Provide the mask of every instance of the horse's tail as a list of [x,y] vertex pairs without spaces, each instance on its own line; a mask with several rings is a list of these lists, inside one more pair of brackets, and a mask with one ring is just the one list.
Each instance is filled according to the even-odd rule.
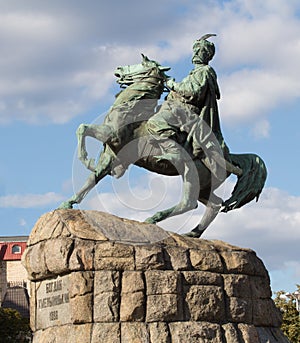
[[243,170],[243,174],[239,176],[230,198],[223,203],[222,211],[227,212],[234,209],[239,208],[256,198],[257,202],[266,180],[267,174],[267,170],[264,162],[258,155],[254,154],[230,154],[232,164],[239,167]]

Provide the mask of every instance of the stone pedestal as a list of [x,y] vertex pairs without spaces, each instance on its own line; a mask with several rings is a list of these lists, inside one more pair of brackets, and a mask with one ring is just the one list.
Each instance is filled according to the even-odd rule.
[[281,317],[272,300],[268,274],[262,262],[252,250],[236,247],[223,242],[187,238],[163,230],[157,226],[123,219],[102,212],[71,210],[57,210],[41,217],[33,229],[23,259],[31,284],[31,326],[34,332],[34,343],[194,343],[263,343],[288,342],[280,330]]

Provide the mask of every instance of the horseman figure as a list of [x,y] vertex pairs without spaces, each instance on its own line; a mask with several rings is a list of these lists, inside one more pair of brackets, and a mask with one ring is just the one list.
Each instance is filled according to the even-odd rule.
[[[118,108],[118,104],[114,104],[115,110],[109,114],[110,122],[114,128],[116,140],[120,145],[125,144],[132,135],[132,123],[136,124],[142,120],[148,120],[147,127],[153,143],[157,143],[162,151],[160,156],[155,156],[158,162],[162,160],[167,160],[174,165],[183,158],[188,157],[185,162],[189,163],[189,154],[182,155],[182,144],[193,158],[200,158],[215,177],[221,180],[226,178],[226,170],[237,175],[241,175],[241,169],[232,165],[229,156],[229,150],[223,138],[220,125],[217,101],[221,97],[217,81],[217,76],[214,70],[209,64],[215,53],[215,45],[207,39],[215,34],[207,34],[194,42],[192,61],[195,67],[186,78],[180,82],[170,79],[165,83],[170,90],[170,92],[157,113],[153,114],[155,106],[151,106],[148,101],[139,101],[129,108],[123,105]],[[114,177],[121,177],[128,166],[132,161],[119,161],[114,168]],[[153,94],[153,99],[159,98],[158,94]],[[164,71],[170,69],[166,67],[159,67]],[[133,103],[130,97],[128,103]],[[126,124],[130,120],[130,125]]]
[[[181,200],[177,205],[156,213],[145,221],[149,223],[156,223],[165,219],[188,211],[197,207],[198,201],[205,205],[206,209],[200,222],[187,236],[199,237],[221,210],[225,212],[241,207],[259,196],[265,183],[267,172],[263,161],[257,154],[231,154],[224,140],[221,130],[217,102],[220,96],[216,73],[209,63],[215,53],[214,44],[207,39],[214,35],[208,34],[195,41],[193,45],[193,59],[194,69],[180,82],[176,82],[164,73],[171,68],[165,67],[143,55],[142,63],[136,65],[119,67],[114,71],[119,83],[125,89],[120,92],[101,125],[89,124],[81,124],[77,130],[78,142],[78,156],[85,166],[92,171],[82,188],[68,200],[61,204],[59,208],[72,208],[74,204],[79,204],[93,187],[107,175],[121,177],[131,163],[148,170],[164,175],[181,175],[183,182],[183,191]],[[237,182],[229,199],[224,201],[214,193],[231,173],[238,176]],[[84,141],[88,135],[104,143],[104,148],[96,164],[94,158],[89,158]],[[162,105],[157,107],[157,102],[164,90],[166,83],[169,93]]]
[[[218,136],[219,145],[224,145],[224,151],[228,150],[223,139],[220,127],[217,101],[220,97],[220,93],[217,81],[217,76],[214,70],[208,63],[213,58],[215,51],[214,44],[206,39],[213,35],[205,35],[193,43],[193,53],[192,62],[195,68],[181,82],[177,82],[173,79],[167,80],[167,86],[171,90],[159,112],[150,118],[148,122],[149,132],[155,136],[159,141],[164,153],[162,158],[167,158],[174,163],[177,160],[179,152],[178,147],[173,141],[179,140],[175,137],[182,132],[189,133],[188,139],[192,144],[194,157],[198,156],[203,150],[205,146],[211,148],[213,139],[212,134]],[[201,127],[197,123],[203,120],[209,127],[211,132],[198,132],[200,136],[196,136],[196,126]]]

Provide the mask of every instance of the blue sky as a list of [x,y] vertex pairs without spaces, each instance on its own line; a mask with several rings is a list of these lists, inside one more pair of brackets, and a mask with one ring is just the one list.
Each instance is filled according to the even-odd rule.
[[[227,214],[220,214],[204,236],[208,239],[221,239],[231,243],[254,249],[270,271],[273,290],[293,291],[300,280],[299,248],[300,244],[300,189],[298,180],[299,154],[300,61],[300,1],[268,0],[262,2],[257,0],[205,1],[154,0],[149,3],[134,0],[121,3],[117,1],[59,1],[43,2],[35,0],[0,0],[0,73],[0,141],[1,145],[0,190],[0,235],[28,235],[40,215],[54,209],[80,187],[88,173],[76,159],[76,129],[80,123],[101,122],[117,91],[113,71],[117,66],[139,63],[141,52],[171,68],[169,74],[179,82],[191,69],[191,49],[193,41],[206,33],[216,33],[217,37],[210,39],[216,44],[216,55],[211,64],[217,72],[222,96],[219,104],[223,135],[232,152],[255,152],[266,161],[269,173],[265,189],[259,201]],[[79,208],[104,210],[117,215],[142,221],[158,209],[165,208],[179,199],[181,184],[179,178],[164,178],[133,167],[122,180],[107,179],[102,181]],[[186,215],[164,221],[160,226],[178,232],[190,231],[202,215],[203,207]],[[232,188],[234,179],[230,179],[220,191],[225,196]],[[96,157],[101,145],[90,141],[89,150]]]

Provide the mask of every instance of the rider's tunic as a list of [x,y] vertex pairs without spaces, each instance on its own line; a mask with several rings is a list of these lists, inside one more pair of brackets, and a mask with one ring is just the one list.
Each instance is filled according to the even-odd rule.
[[168,84],[172,90],[163,104],[159,112],[153,116],[148,121],[148,126],[151,134],[162,137],[172,137],[179,131],[183,131],[188,133],[188,138],[193,147],[193,154],[196,156],[203,152],[203,148],[208,149],[216,145],[220,145],[223,151],[225,144],[221,131],[217,104],[217,100],[220,96],[216,73],[213,68],[205,64],[197,64],[187,77],[178,83],[174,81]]
[[[168,86],[172,89],[162,106],[159,112],[157,113],[148,120],[148,130],[158,140],[172,138],[176,139],[176,134],[181,131],[188,133],[188,140],[193,149],[193,155],[200,157],[209,156],[208,151],[216,151],[218,154],[227,156],[229,151],[226,145],[221,131],[217,101],[220,97],[220,93],[217,81],[217,76],[213,68],[205,64],[196,64],[195,68],[191,71],[189,75],[180,82],[169,81]],[[209,169],[215,169],[215,166]]]

